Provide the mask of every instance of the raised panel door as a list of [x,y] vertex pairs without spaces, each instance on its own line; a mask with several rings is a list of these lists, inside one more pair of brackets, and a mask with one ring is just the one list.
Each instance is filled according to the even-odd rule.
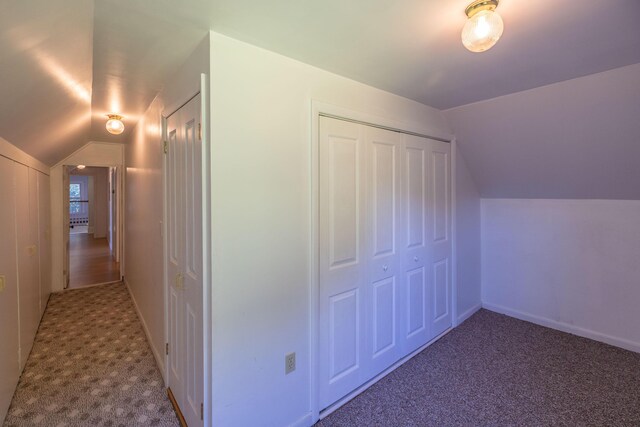
[[401,355],[401,338],[404,315],[401,305],[404,287],[402,244],[405,240],[401,229],[402,213],[401,176],[402,164],[403,134],[361,125],[367,145],[368,172],[368,208],[365,214],[365,221],[368,227],[369,244],[366,251],[369,267],[370,293],[371,297],[368,301],[370,309],[367,319],[368,355],[371,359],[369,377],[375,376],[394,363]]
[[167,119],[167,150],[165,176],[167,193],[166,197],[167,225],[167,271],[168,293],[168,333],[169,353],[168,358],[169,386],[179,405],[184,394],[185,371],[184,360],[185,335],[184,330],[184,295],[181,288],[184,262],[184,235],[183,231],[184,213],[184,146],[181,135],[181,115],[177,111]]
[[365,330],[369,297],[366,257],[366,226],[363,220],[363,214],[366,208],[365,147],[361,126],[321,116],[319,146],[320,176],[319,189],[320,211],[319,235],[320,255],[320,320],[319,345],[320,406],[327,407],[361,384],[366,377],[369,369],[365,355],[367,343]]
[[39,321],[39,276],[36,261],[37,246],[33,241],[34,233],[32,229],[32,213],[29,206],[33,203],[34,193],[37,202],[37,187],[32,177],[30,180],[30,170],[27,166],[14,162],[16,202],[16,217],[17,245],[16,249],[18,265],[18,288],[20,321],[19,325],[20,337],[20,366],[23,367],[31,349]]
[[51,242],[50,238],[51,232],[50,217],[50,180],[48,175],[38,172],[38,226],[39,240],[38,245],[39,249],[40,271],[40,317],[44,313],[51,291]]
[[429,241],[430,267],[432,279],[430,291],[431,311],[430,315],[431,333],[431,338],[435,338],[452,326],[451,297],[451,253],[452,249],[450,220],[451,214],[450,152],[450,144],[431,140],[429,144],[430,169],[429,214]]
[[16,196],[14,185],[15,181],[15,175],[14,162],[0,155],[0,206],[4,207],[0,211],[0,234],[4,242],[0,247],[0,275],[4,276],[5,288],[0,297],[0,334],[2,341],[0,348],[0,421],[5,418],[20,375],[19,353],[20,337],[19,333],[18,284],[16,249],[17,244],[16,227],[16,212],[15,208]]
[[202,198],[202,143],[199,130],[201,121],[200,110],[200,95],[197,95],[180,109],[180,122],[184,151],[183,176],[184,208],[182,232],[184,236],[184,279],[183,298],[184,304],[183,313],[184,317],[185,349],[184,359],[185,370],[184,393],[182,410],[188,425],[192,426],[201,425],[201,405],[203,401],[203,366],[202,317],[203,309],[202,256]]
[[404,167],[403,171],[404,191],[403,203],[404,211],[404,229],[406,238],[403,268],[406,276],[406,290],[403,305],[403,310],[406,314],[403,329],[403,336],[405,344],[405,353],[409,353],[427,343],[430,335],[428,322],[430,313],[429,297],[428,293],[429,269],[427,253],[428,241],[428,181],[429,175],[428,152],[429,146],[426,139],[414,136],[405,135]]
[[203,367],[202,313],[203,308],[202,257],[202,143],[200,133],[200,95],[197,95],[167,119],[168,152],[166,165],[167,209],[167,273],[169,285],[169,351],[170,388],[189,426],[202,425],[201,410],[204,390]]

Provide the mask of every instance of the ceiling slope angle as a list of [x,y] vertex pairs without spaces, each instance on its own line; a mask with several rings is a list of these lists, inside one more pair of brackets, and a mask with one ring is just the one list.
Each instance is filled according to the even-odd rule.
[[0,1],[0,57],[2,61],[0,68],[0,136],[34,157],[51,165],[88,141],[91,120],[93,9],[92,2],[81,0],[33,0],[29,1]]
[[529,1],[501,0],[497,10],[504,20],[504,32],[499,42],[491,49],[482,53],[469,52],[462,44],[461,31],[467,18],[464,11],[471,0],[409,0],[398,2],[383,0],[354,1],[334,0],[317,1],[305,0],[295,1],[217,0],[211,22],[213,30],[321,68],[440,109],[445,109],[624,66],[640,62],[640,0],[607,0],[573,1],[541,0]]
[[603,199],[640,200],[640,63],[471,104],[445,111],[481,196],[487,198],[572,199]]

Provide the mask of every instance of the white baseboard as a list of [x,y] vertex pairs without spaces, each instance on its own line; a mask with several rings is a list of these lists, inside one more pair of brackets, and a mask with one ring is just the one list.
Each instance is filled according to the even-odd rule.
[[167,380],[165,377],[165,365],[163,357],[161,356],[162,352],[159,352],[154,343],[146,323],[143,317],[133,293],[130,286],[125,277],[124,282],[127,289],[134,304],[135,309],[138,317],[142,325],[144,331],[157,364],[163,379],[166,386]]
[[309,427],[313,426],[314,422],[313,421],[313,414],[310,412],[304,416],[290,425],[289,427]]
[[640,353],[640,343],[614,336],[583,328],[577,326],[536,315],[512,309],[503,306],[482,302],[482,308],[536,324],[579,336],[601,342],[635,352]]
[[459,326],[470,317],[482,308],[482,303],[478,303],[467,310],[460,315],[457,320],[457,325]]

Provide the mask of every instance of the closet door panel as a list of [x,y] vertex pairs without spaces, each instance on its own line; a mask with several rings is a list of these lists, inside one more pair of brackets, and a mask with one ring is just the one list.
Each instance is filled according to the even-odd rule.
[[38,223],[39,241],[40,279],[40,317],[44,313],[51,290],[51,252],[50,229],[50,183],[49,176],[39,172],[38,175]]
[[405,342],[405,353],[409,353],[427,343],[429,338],[429,326],[428,321],[430,314],[428,283],[430,278],[427,254],[428,235],[427,231],[428,221],[428,183],[429,173],[428,152],[429,146],[427,141],[423,138],[406,135],[405,140],[404,165],[404,195],[403,199],[404,213],[404,225],[406,241],[404,263],[404,269],[407,283],[403,310],[406,314],[404,325],[403,335]]
[[15,175],[14,162],[0,155],[0,207],[0,234],[4,242],[0,247],[0,274],[4,280],[4,289],[0,294],[0,336],[2,340],[0,347],[0,421],[5,418],[11,400],[20,375],[19,358],[19,326],[17,270],[16,248],[17,242],[16,231],[14,173]]
[[320,121],[319,159],[320,173],[319,191],[320,207],[319,239],[320,251],[320,325],[319,342],[320,405],[324,408],[359,386],[370,371],[364,354],[367,350],[367,323],[370,293],[368,288],[366,227],[363,215],[366,208],[366,187],[365,146],[360,125],[322,117]]
[[15,177],[17,246],[16,251],[18,259],[18,284],[20,315],[20,356],[21,368],[23,368],[31,348],[38,324],[39,302],[39,276],[36,269],[35,258],[37,248],[32,239],[30,203],[32,198],[31,194],[35,191],[31,190],[29,167],[14,162]]
[[403,281],[402,256],[401,201],[401,155],[403,143],[403,135],[398,133],[366,126],[362,126],[368,147],[367,154],[369,174],[368,189],[368,208],[365,214],[370,244],[366,253],[369,261],[370,293],[372,297],[369,301],[371,312],[367,325],[369,329],[366,333],[370,336],[368,353],[371,360],[371,368],[370,377],[374,377],[395,362],[401,355],[400,343],[401,326],[403,315],[400,304]]
[[421,267],[408,271],[406,277],[408,290],[407,291],[407,338],[412,339],[417,335],[424,335],[427,325],[426,306],[425,301],[427,292],[426,287],[426,276],[424,267]]
[[188,425],[201,425],[200,406],[203,401],[203,379],[202,306],[202,199],[202,142],[199,135],[200,115],[200,98],[199,94],[180,109],[184,161],[183,165],[184,217],[183,230],[184,250],[184,296],[185,372],[185,391],[182,409]]
[[450,177],[448,144],[433,145],[431,140],[345,121],[320,117],[319,142],[319,350],[320,408],[324,409],[382,372],[396,361],[429,342],[432,338],[450,326],[451,312]]
[[452,249],[450,216],[451,212],[450,157],[450,144],[430,140],[430,186],[429,209],[429,229],[430,253],[432,277],[430,293],[431,307],[431,338],[435,338],[452,326],[451,299],[451,253]]
[[168,151],[166,159],[167,219],[167,270],[169,317],[168,321],[169,359],[169,385],[174,396],[180,401],[184,393],[184,378],[185,374],[184,357],[185,336],[184,332],[184,295],[181,289],[184,260],[184,234],[183,230],[184,218],[184,145],[181,135],[181,119],[180,110],[167,118],[167,129]]
[[30,293],[31,297],[29,303],[33,318],[31,320],[35,325],[33,331],[34,337],[37,330],[41,318],[40,273],[40,247],[39,242],[40,238],[39,225],[40,217],[39,212],[38,175],[40,174],[37,170],[28,168],[29,196],[29,243],[31,247],[29,251],[31,264],[33,269],[33,283],[30,284],[32,288]]

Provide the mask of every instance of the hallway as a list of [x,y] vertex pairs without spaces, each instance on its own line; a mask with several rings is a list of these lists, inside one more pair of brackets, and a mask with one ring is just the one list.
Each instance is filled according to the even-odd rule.
[[70,281],[69,288],[75,288],[90,285],[113,282],[120,280],[120,266],[112,257],[107,238],[94,238],[93,234],[81,233],[70,234],[70,246],[69,250],[70,258]]
[[35,341],[11,404],[4,426],[111,426],[147,425],[158,426],[175,426],[179,424],[166,393],[162,378],[125,285],[118,283],[52,294],[38,331]]

